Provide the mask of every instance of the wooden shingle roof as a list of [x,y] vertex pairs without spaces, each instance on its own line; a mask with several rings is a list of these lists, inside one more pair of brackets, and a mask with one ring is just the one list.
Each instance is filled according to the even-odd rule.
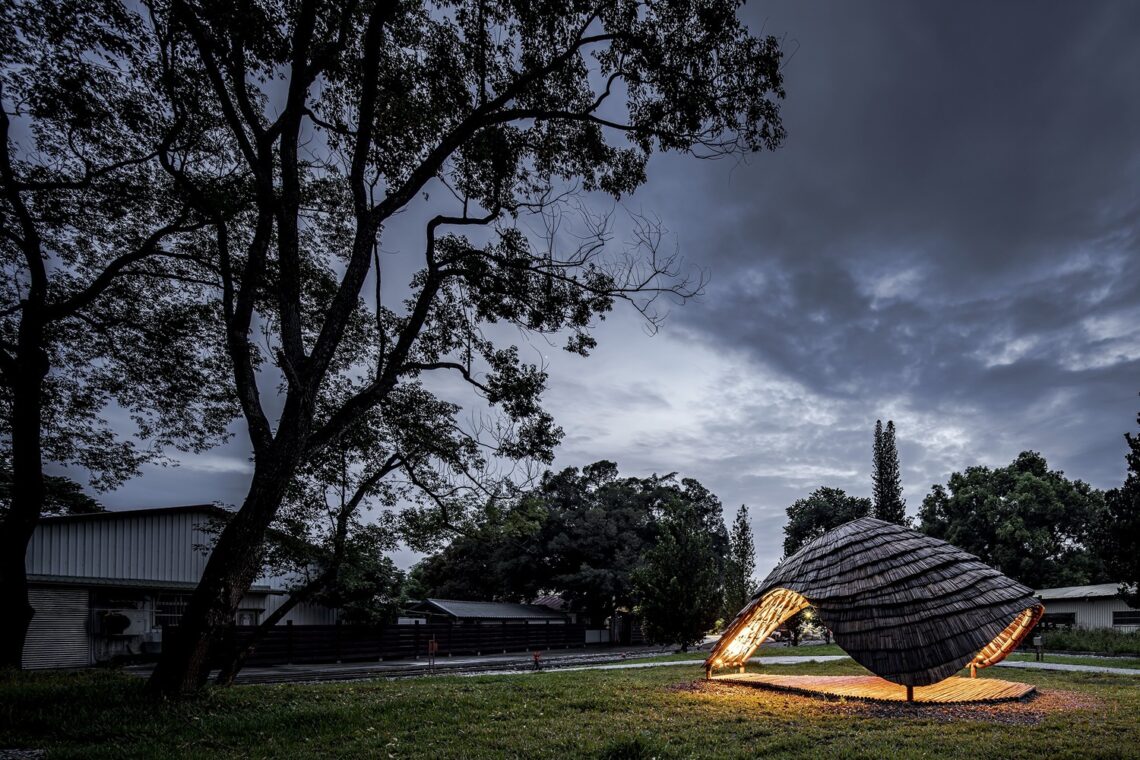
[[783,618],[800,608],[787,602],[788,593],[779,593],[784,612],[761,614],[771,591],[788,590],[816,609],[820,622],[831,630],[838,645],[869,670],[890,681],[911,686],[929,685],[950,676],[972,662],[979,668],[1001,660],[1027,634],[1044,610],[1030,589],[1004,575],[957,547],[913,530],[872,518],[864,518],[846,523],[811,542],[772,570],[751,602],[730,625],[708,659],[710,668],[740,664]]

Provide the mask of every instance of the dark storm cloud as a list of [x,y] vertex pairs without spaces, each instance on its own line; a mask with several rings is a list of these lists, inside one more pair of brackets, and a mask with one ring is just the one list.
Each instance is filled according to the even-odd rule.
[[[705,299],[677,311],[673,318],[692,338],[731,346],[823,396],[861,401],[868,410],[904,403],[930,411],[975,414],[1031,447],[1066,451],[1075,474],[1110,485],[1122,469],[1120,432],[1130,427],[1140,381],[1140,242],[1137,234],[1140,205],[1140,5],[1132,3],[795,3],[746,5],[753,27],[786,36],[787,143],[779,152],[709,172],[698,194],[707,200],[707,213],[694,213],[691,197],[675,207],[679,236],[714,276]],[[650,179],[664,187],[683,183],[679,163],[668,161]],[[669,207],[672,193],[661,189],[656,198]]]

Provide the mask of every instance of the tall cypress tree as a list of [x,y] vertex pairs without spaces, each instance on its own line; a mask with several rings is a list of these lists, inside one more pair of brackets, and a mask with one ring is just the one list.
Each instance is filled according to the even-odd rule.
[[755,567],[755,553],[752,533],[748,518],[748,508],[742,504],[737,513],[730,533],[729,546],[729,554],[725,569],[723,618],[730,621],[749,601],[756,589],[753,574]]
[[876,420],[873,452],[873,472],[872,477],[874,508],[873,517],[901,525],[906,523],[905,508],[905,501],[902,495],[901,476],[895,437],[896,433],[893,421],[888,420],[885,430],[880,420]]
[[872,484],[874,509],[874,516],[878,517],[884,500],[884,491],[885,487],[884,478],[883,426],[881,420],[876,420],[874,435],[873,454]]

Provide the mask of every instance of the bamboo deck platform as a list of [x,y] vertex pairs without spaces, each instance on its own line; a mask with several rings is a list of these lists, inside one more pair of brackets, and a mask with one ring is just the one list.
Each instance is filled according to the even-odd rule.
[[[797,676],[744,673],[713,676],[713,681],[834,699],[854,699],[885,702],[907,702],[907,687],[887,681],[876,676]],[[1032,685],[987,678],[952,677],[931,685],[913,687],[913,702],[918,703],[937,703],[942,704],[1010,701],[1025,698],[1036,690]]]

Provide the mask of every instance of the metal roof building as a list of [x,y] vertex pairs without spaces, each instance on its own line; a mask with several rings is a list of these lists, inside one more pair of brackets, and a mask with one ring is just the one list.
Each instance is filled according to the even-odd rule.
[[428,598],[409,607],[407,612],[425,616],[429,619],[446,620],[457,622],[489,622],[519,621],[561,623],[567,622],[567,616],[546,606],[498,602],[452,600]]
[[1140,631],[1140,609],[1130,608],[1118,595],[1122,583],[1102,584],[1034,590],[1034,595],[1046,604],[1047,610],[1043,622],[1048,625],[1063,625],[1089,629],[1111,629],[1124,632]]
[[[170,507],[42,518],[31,539],[26,556],[30,601],[36,612],[30,626],[23,658],[24,668],[80,667],[116,658],[157,652],[161,645],[161,626],[177,623],[203,571],[218,527],[229,517],[229,512],[213,505]],[[253,625],[277,607],[285,596],[285,579],[261,579],[246,593],[236,618],[238,624]],[[312,605],[299,605],[281,622],[335,623],[335,611]]]

